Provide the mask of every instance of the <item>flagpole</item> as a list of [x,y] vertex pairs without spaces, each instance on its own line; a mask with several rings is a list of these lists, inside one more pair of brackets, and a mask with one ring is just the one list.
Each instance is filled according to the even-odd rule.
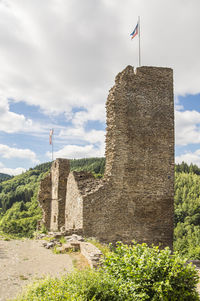
[[138,20],[139,34],[139,68],[141,65],[141,51],[140,38],[140,16],[138,16]]
[[52,162],[53,160],[53,137],[54,131],[52,127],[52,129]]

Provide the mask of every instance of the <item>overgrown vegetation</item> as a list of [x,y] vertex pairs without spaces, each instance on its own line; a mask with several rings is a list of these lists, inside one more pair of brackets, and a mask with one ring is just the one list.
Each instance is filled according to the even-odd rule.
[[60,279],[45,279],[30,286],[25,293],[16,300],[21,301],[30,300],[28,301],[65,300],[89,300],[93,301],[97,300],[106,301],[131,301],[135,300],[146,301],[157,301],[161,300],[172,301],[195,301],[200,300],[196,291],[196,285],[198,281],[198,274],[194,267],[190,265],[185,265],[185,261],[180,258],[177,254],[171,255],[168,248],[161,251],[156,247],[149,248],[146,244],[134,244],[131,246],[127,246],[120,243],[113,251],[109,253],[105,259],[102,267],[98,270],[88,270],[75,272],[63,277]]

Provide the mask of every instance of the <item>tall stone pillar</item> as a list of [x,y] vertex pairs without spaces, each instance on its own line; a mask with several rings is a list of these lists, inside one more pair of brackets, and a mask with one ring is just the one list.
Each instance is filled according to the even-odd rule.
[[84,210],[85,216],[84,223],[86,232],[90,235],[95,235],[95,228],[98,238],[105,241],[115,241],[119,240],[130,243],[132,239],[141,242],[154,243],[172,247],[173,239],[173,208],[174,186],[174,115],[173,92],[173,72],[171,68],[149,67],[138,67],[135,73],[133,67],[127,66],[122,72],[117,75],[114,86],[110,91],[106,104],[107,114],[106,153],[106,164],[104,186],[93,194],[86,197]]
[[70,170],[70,165],[69,160],[65,159],[61,159],[59,158],[54,161],[51,168],[51,172],[52,192],[51,209],[50,230],[52,231],[56,231],[60,230],[61,227],[65,225],[65,200],[66,196],[67,180]]

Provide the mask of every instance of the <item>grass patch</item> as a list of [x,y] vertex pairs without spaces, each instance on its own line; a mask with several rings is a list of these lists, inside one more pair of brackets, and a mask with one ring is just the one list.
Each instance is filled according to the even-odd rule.
[[0,240],[8,241],[13,240],[23,240],[24,238],[25,237],[21,237],[17,235],[13,234],[9,234],[5,233],[2,231],[0,231]]
[[66,240],[64,236],[62,236],[59,240],[60,243],[65,244],[66,242]]
[[74,269],[83,271],[81,270],[89,269],[90,267],[87,259],[80,253],[74,253],[70,254],[71,259],[72,257],[72,262]]
[[61,254],[60,250],[58,250],[58,246],[54,246],[52,249],[52,252],[55,254]]
[[43,237],[42,240],[44,240],[48,242],[50,242],[56,239],[54,238],[56,237]]
[[29,279],[25,276],[23,275],[21,275],[19,276],[20,280],[27,280]]

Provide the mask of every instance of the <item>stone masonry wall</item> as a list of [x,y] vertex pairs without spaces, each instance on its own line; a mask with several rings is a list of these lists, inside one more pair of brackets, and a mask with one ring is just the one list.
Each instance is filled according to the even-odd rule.
[[173,233],[174,155],[174,118],[173,95],[173,71],[168,68],[144,67],[137,68],[136,73],[132,67],[128,66],[125,70],[117,75],[115,85],[110,91],[107,102],[106,166],[104,185],[83,197],[83,227],[85,235],[94,236],[106,242],[121,240],[129,244],[133,238],[139,242],[154,243],[172,247]]
[[58,231],[61,227],[65,225],[65,203],[67,183],[67,179],[69,174],[70,168],[69,160],[65,159],[56,159],[52,164],[51,170],[49,174],[41,181],[38,196],[38,200],[43,212],[43,217],[42,222],[48,230],[54,231]]
[[[106,164],[104,180],[97,181],[87,173],[81,172],[74,172],[69,174],[69,161],[65,159],[57,159],[53,164],[50,177],[40,184],[45,193],[39,193],[39,199],[44,211],[44,220],[51,230],[59,230],[64,224],[67,231],[81,231],[85,236],[95,237],[104,242],[111,242],[122,241],[129,244],[134,239],[138,242],[154,243],[172,247],[173,237],[173,208],[174,186],[174,116],[173,93],[173,72],[171,68],[149,67],[138,67],[134,73],[133,67],[127,66],[116,78],[114,87],[110,91],[106,104],[107,116],[106,147]],[[50,191],[44,184],[52,185]]]
[[98,180],[95,180],[92,174],[84,171],[77,172],[75,171],[70,173],[68,178],[67,185],[66,201],[65,208],[65,228],[67,231],[76,229],[78,230],[83,229],[83,201],[82,196],[86,193],[87,193],[91,190],[94,185],[95,187]]
[[65,209],[65,228],[66,230],[77,229],[82,229],[83,225],[82,204],[82,197],[80,193],[74,176],[74,172],[71,172],[69,176],[67,184],[66,204]]
[[42,222],[47,229],[50,229],[50,225],[51,209],[51,198],[52,200],[51,193],[51,186],[52,188],[51,181],[51,174],[49,173],[40,183],[40,187],[38,195],[38,198],[39,204],[42,209],[43,215]]
[[54,161],[51,168],[52,193],[51,213],[51,217],[50,228],[53,232],[58,230],[65,225],[65,200],[66,196],[67,180],[70,170],[70,165],[69,160],[65,159],[60,159],[60,158],[55,161]]

